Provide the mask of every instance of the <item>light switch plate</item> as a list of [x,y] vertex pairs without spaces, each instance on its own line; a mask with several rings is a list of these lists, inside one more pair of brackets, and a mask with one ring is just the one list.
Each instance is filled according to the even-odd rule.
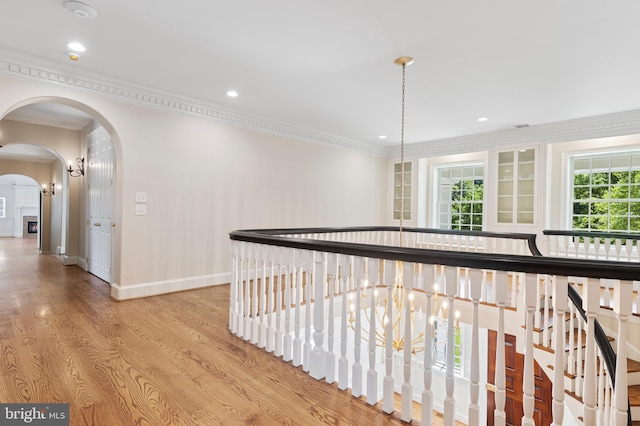
[[135,199],[136,203],[146,203],[147,201],[147,193],[145,192],[136,192]]
[[146,205],[144,204],[136,204],[135,207],[135,215],[140,216],[146,215],[147,214],[146,209]]

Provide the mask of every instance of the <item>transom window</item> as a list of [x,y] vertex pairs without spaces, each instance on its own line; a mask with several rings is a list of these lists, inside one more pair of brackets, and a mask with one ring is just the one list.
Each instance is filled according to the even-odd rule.
[[440,229],[468,230],[481,231],[483,224],[483,165],[458,165],[456,166],[439,168],[437,172],[438,180],[438,225]]
[[633,151],[580,156],[574,156],[571,161],[572,179],[572,226],[574,230],[632,232],[640,232],[640,151]]

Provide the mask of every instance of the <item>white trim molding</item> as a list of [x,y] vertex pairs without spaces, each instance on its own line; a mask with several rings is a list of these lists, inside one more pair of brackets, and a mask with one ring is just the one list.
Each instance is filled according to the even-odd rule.
[[231,277],[230,273],[221,273],[202,276],[189,277],[176,279],[127,285],[120,285],[116,283],[111,283],[111,297],[116,300],[126,300],[151,296],[212,286],[227,284],[230,282]]
[[260,132],[278,135],[317,144],[326,145],[382,156],[386,154],[385,148],[350,139],[324,133],[316,130],[288,124],[262,117],[227,110],[218,105],[202,103],[194,100],[182,99],[174,95],[156,92],[150,89],[127,86],[125,84],[100,82],[98,78],[77,77],[43,67],[23,64],[16,60],[3,57],[0,51],[0,75],[78,90],[112,98],[125,102],[195,115],[221,121],[234,126],[252,129]]
[[[400,156],[398,146],[380,146],[325,133],[320,131],[226,109],[220,106],[178,96],[143,87],[132,87],[130,83],[101,81],[104,77],[73,76],[38,65],[27,64],[26,60],[10,58],[7,53],[0,51],[0,75],[86,92],[144,106],[185,113],[221,121],[234,126],[317,144],[357,151],[381,157],[396,158]],[[493,147],[527,145],[533,143],[547,143],[573,141],[634,134],[640,134],[640,110],[628,111],[574,119],[558,122],[533,125],[523,128],[512,128],[485,133],[413,143],[405,145],[405,155],[410,158],[417,158],[486,150]]]

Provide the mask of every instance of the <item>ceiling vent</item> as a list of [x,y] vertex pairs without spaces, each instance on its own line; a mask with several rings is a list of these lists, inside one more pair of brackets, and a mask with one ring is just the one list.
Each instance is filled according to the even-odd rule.
[[530,125],[525,123],[526,124],[523,124],[515,125],[516,128],[525,128],[530,127]]

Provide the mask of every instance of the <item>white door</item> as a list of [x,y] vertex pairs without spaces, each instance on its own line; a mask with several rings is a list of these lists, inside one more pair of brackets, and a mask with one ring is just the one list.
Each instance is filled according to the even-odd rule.
[[90,134],[88,138],[88,165],[87,169],[88,189],[88,218],[87,271],[110,283],[112,226],[114,161],[112,142],[109,135],[104,128],[99,128]]

